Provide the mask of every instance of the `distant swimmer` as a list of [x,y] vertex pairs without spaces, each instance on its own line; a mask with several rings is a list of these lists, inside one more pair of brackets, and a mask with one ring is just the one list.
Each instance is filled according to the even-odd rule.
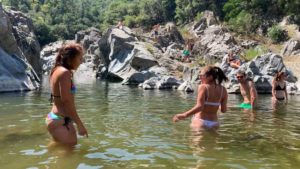
[[227,110],[227,100],[228,96],[226,88],[222,86],[222,82],[228,80],[223,71],[219,67],[213,66],[207,66],[201,70],[199,77],[200,77],[201,83],[198,88],[198,93],[196,103],[194,107],[187,111],[183,113],[177,114],[173,117],[173,121],[176,122],[184,119],[192,115],[191,127],[194,129],[199,129],[203,128],[210,129],[215,129],[219,128],[220,124],[218,120],[218,116],[217,113],[220,107],[221,112],[225,113]]

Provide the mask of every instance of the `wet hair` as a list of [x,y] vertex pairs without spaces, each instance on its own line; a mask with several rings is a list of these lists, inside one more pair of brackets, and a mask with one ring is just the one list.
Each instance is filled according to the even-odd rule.
[[81,45],[76,43],[65,44],[62,48],[60,48],[55,60],[54,66],[51,71],[50,76],[51,77],[53,73],[58,66],[62,66],[69,70],[73,69],[71,63],[74,59],[75,58],[82,54],[83,54],[83,49]]
[[281,71],[277,73],[276,72],[275,79],[277,81],[279,81],[281,76],[285,74],[285,73]]
[[251,78],[247,76],[246,72],[243,70],[238,70],[236,74],[240,74],[244,76],[247,81],[253,81],[253,79],[251,79]]
[[246,76],[246,75],[245,71],[241,70],[239,70],[238,69],[237,74],[240,74],[244,76],[245,78]]
[[224,73],[222,69],[216,66],[207,66],[203,69],[205,70],[205,75],[208,76],[212,76],[214,80],[215,80],[217,84],[221,84],[224,81],[228,81],[228,79]]

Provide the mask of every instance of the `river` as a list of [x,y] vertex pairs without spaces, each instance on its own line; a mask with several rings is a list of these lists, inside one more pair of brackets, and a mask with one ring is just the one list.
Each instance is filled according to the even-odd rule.
[[16,169],[20,168],[40,169],[49,168],[58,169],[62,168],[66,169],[127,168],[208,168],[234,168],[238,169],[251,168],[279,168],[298,168],[300,164],[300,96],[289,96],[289,101],[287,105],[283,105],[276,111],[272,110],[270,95],[259,95],[259,109],[253,112],[241,110],[233,107],[241,102],[242,98],[238,95],[229,95],[229,109],[227,113],[219,115],[221,126],[217,133],[205,131],[201,132],[192,132],[189,127],[190,119],[174,124],[171,120],[174,114],[185,111],[195,104],[196,93],[189,94],[173,90],[143,90],[137,87],[125,86],[118,83],[111,83],[100,81],[89,83],[77,83],[76,103],[78,113],[89,131],[89,138],[80,138],[77,146],[71,152],[61,147],[51,146],[51,138],[46,130],[44,120],[50,109],[49,100],[49,88],[45,80],[42,90],[37,91],[9,93],[0,93],[0,168],[7,168]]

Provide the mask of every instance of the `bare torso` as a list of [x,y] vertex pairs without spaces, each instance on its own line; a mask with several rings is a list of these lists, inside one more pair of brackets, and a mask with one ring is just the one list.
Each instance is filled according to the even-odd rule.
[[[62,101],[62,97],[64,97],[65,96],[61,96],[60,89],[60,82],[61,74],[63,70],[59,70],[62,69],[62,68],[57,68],[58,70],[55,70],[52,76],[51,77],[50,82],[51,88],[51,92],[54,97],[53,98],[53,105],[51,111],[56,114],[61,115],[65,117],[69,116],[68,115],[68,112],[66,112],[65,107]],[[73,95],[69,95],[66,97],[71,97],[71,99],[73,102],[74,105],[74,97]],[[71,82],[71,79],[70,80]]]

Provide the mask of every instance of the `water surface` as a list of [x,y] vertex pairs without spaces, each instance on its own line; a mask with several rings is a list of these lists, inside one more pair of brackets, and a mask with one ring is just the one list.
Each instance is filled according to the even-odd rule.
[[[195,102],[195,93],[189,94],[178,91],[143,90],[135,87],[126,86],[116,83],[97,82],[88,84],[81,83],[77,85],[78,89],[76,96],[77,110],[80,116],[85,123],[89,133],[89,138],[79,138],[79,143],[71,153],[62,147],[49,146],[51,139],[45,128],[44,118],[51,108],[48,101],[49,95],[49,90],[46,84],[42,90],[23,93],[0,93],[0,168],[41,168],[87,169],[106,168],[158,168],[235,168],[239,169],[250,168],[297,168],[300,164],[300,96],[291,96],[288,104],[275,111],[272,110],[270,95],[260,95],[259,110],[252,113],[231,107],[227,113],[218,115],[222,125],[217,133],[205,132],[191,132],[189,128],[189,119],[175,124],[171,120],[174,114],[184,111],[193,106]],[[229,106],[232,107],[240,103],[241,99],[240,95],[229,95]]]

